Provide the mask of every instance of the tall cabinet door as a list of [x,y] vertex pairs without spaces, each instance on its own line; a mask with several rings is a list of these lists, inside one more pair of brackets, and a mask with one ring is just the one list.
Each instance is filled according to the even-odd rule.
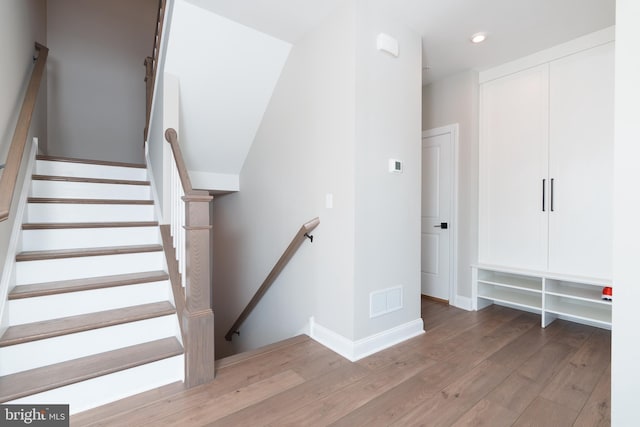
[[543,201],[544,185],[548,183],[548,63],[537,67],[481,84],[481,112],[480,119],[479,258],[480,263],[540,270],[547,269],[548,227],[547,203]]
[[549,271],[601,278],[611,278],[612,228],[612,188],[613,176],[614,44],[610,43],[553,61],[550,65],[550,147],[549,179],[553,184],[553,208],[549,215]]

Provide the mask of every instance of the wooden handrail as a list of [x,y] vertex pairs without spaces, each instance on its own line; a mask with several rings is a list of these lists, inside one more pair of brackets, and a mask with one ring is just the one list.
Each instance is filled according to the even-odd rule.
[[[210,203],[213,197],[206,191],[193,190],[186,166],[179,145],[177,133],[174,129],[167,129],[165,136],[171,147],[177,173],[182,191],[171,203],[178,201],[180,213],[177,220],[171,219],[170,231],[173,237],[180,236],[175,242],[176,250],[171,256],[179,261],[177,270],[181,265],[186,277],[184,284],[184,305],[178,297],[175,302],[183,308],[178,307],[181,312],[181,328],[183,332],[185,352],[185,383],[188,388],[212,381],[215,375],[214,364],[215,360],[214,347],[214,319],[211,306],[210,263]],[[179,275],[181,273],[173,269],[171,273],[172,287],[182,292]],[[163,241],[168,246],[173,243],[163,235]]]
[[145,59],[144,64],[146,68],[145,80],[146,84],[146,118],[144,132],[144,140],[147,140],[151,115],[151,110],[153,99],[153,93],[155,86],[160,49],[160,45],[163,32],[164,17],[166,9],[166,0],[158,0],[158,10],[152,55],[146,58]]
[[165,132],[165,137],[171,147],[175,160],[178,171],[185,195],[208,195],[208,192],[193,189],[188,172],[179,144],[176,130],[172,128],[168,128]]
[[234,334],[237,333],[240,326],[246,319],[257,305],[261,299],[290,260],[306,238],[313,240],[309,233],[319,225],[320,221],[317,217],[304,224],[303,224],[271,271],[250,301],[229,330],[225,336],[226,341],[231,341]]
[[44,72],[49,49],[41,44],[36,43],[35,48],[39,53],[27,88],[7,157],[5,166],[0,179],[0,221],[4,221],[8,218],[23,156],[39,89],[42,78]]

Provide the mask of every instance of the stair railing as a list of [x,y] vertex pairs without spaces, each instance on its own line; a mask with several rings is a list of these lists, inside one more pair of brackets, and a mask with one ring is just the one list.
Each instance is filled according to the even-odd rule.
[[146,91],[146,118],[144,132],[144,140],[146,141],[148,136],[151,113],[158,63],[160,52],[160,45],[162,37],[164,21],[164,17],[166,9],[166,0],[159,0],[155,34],[152,55],[145,58],[144,63],[146,71],[145,75]]
[[181,284],[185,301],[181,319],[185,351],[185,385],[191,387],[211,381],[215,377],[214,362],[214,321],[211,306],[210,263],[210,227],[209,215],[212,196],[206,191],[193,190],[179,144],[177,132],[171,128],[166,130],[165,137],[171,147],[171,165],[170,196],[171,212],[170,227],[179,267]]
[[38,53],[38,58],[34,57],[35,63],[19,115],[15,130],[0,181],[0,221],[4,221],[8,218],[24,153],[33,114],[42,77],[44,72],[49,49],[41,44],[36,43],[35,48]]
[[226,341],[231,341],[234,334],[239,334],[239,328],[257,305],[261,299],[268,290],[302,244],[307,237],[313,243],[313,236],[309,234],[312,231],[319,225],[320,221],[317,217],[303,224],[270,272],[245,308],[231,327],[225,336]]

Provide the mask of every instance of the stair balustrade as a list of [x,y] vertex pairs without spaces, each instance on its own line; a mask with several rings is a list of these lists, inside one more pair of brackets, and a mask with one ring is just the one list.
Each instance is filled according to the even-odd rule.
[[144,140],[146,141],[148,136],[150,119],[151,119],[151,111],[153,100],[153,96],[160,53],[160,46],[162,38],[164,18],[166,10],[166,0],[158,0],[158,9],[153,51],[151,56],[145,58],[144,63],[146,71],[145,75],[146,91],[146,118],[144,132]]
[[211,381],[214,377],[214,321],[211,306],[210,263],[210,223],[209,219],[210,205],[213,198],[207,191],[193,190],[179,145],[177,132],[171,128],[166,130],[165,137],[171,147],[171,187],[170,194],[171,214],[170,227],[180,271],[180,280],[185,300],[181,321],[185,351],[185,384],[190,387]]

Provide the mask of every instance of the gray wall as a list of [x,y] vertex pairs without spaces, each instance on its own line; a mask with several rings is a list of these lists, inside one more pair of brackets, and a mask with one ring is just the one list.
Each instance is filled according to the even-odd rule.
[[[46,45],[46,15],[45,0],[3,0],[0,4],[0,66],[1,73],[0,84],[0,148],[0,163],[4,163],[14,131],[20,109],[33,67],[34,41]],[[41,146],[46,143],[46,117],[44,113],[46,91],[42,90],[38,97],[38,108],[32,120],[33,135],[38,137]],[[46,76],[41,87],[46,88]]]
[[[10,146],[19,113],[33,68],[34,42],[46,44],[45,0],[3,0],[0,4],[0,71],[0,151],[0,163],[5,163],[6,155]],[[5,272],[8,248],[14,223],[22,219],[16,219],[16,212],[18,197],[22,189],[22,184],[26,170],[22,167],[8,220],[0,222],[0,272]],[[45,144],[46,116],[43,109],[46,104],[46,80],[42,85],[38,98],[38,105],[33,117],[31,127],[27,141],[27,155],[33,137],[39,137],[41,143]],[[0,319],[4,320],[3,311],[7,290],[4,286],[0,291]],[[23,167],[29,159],[26,154],[23,158]],[[9,262],[13,261],[11,256]]]
[[143,133],[145,117],[145,107],[144,58],[151,54],[157,13],[157,0],[57,0],[48,2],[47,13],[47,36],[51,53],[49,67],[48,106],[48,126],[49,154],[103,160],[134,162],[144,162]]
[[459,213],[458,255],[458,295],[467,298],[471,298],[471,264],[477,262],[478,198],[477,178],[478,174],[478,100],[479,88],[477,71],[468,70],[423,87],[422,129],[426,130],[455,123],[459,123],[459,171],[458,175],[459,191],[458,209]]

